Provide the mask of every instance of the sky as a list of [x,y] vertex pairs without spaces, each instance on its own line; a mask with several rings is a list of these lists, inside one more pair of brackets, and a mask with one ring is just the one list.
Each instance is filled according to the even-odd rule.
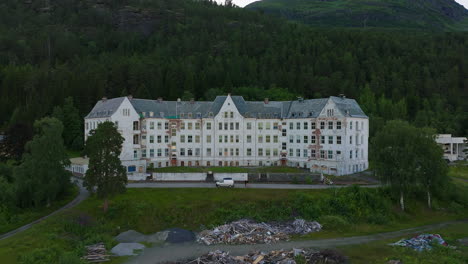
[[[252,2],[256,1],[258,0],[233,0],[234,4],[236,4],[238,6],[243,7],[248,4]],[[462,5],[466,8],[468,9],[468,0],[454,0],[457,2]],[[219,3],[223,3],[226,1],[224,0],[215,0]]]

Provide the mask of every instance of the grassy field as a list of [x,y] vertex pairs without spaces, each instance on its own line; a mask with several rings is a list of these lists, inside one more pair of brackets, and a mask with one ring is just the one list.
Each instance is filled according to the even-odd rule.
[[349,257],[352,263],[381,263],[383,264],[392,259],[400,260],[406,264],[437,264],[441,263],[460,264],[467,263],[468,257],[468,246],[461,245],[455,240],[468,237],[468,223],[459,223],[443,228],[431,231],[430,233],[440,234],[447,243],[452,246],[456,246],[456,249],[444,247],[435,247],[432,251],[418,252],[406,248],[390,246],[387,244],[395,242],[402,238],[409,238],[413,236],[408,236],[392,239],[379,241],[361,245],[348,246],[339,248],[341,252]]
[[221,173],[303,173],[308,171],[301,169],[290,167],[273,166],[271,167],[257,167],[253,168],[241,167],[172,167],[158,168],[152,169],[153,172],[157,172],[186,173],[207,172],[209,171]]
[[81,151],[77,151],[68,149],[66,151],[68,156],[70,157],[68,158],[74,158],[83,156],[81,155]]
[[[409,201],[407,213],[401,213],[393,204],[388,214],[392,220],[368,220],[365,215],[381,214],[378,209],[386,204],[375,199],[380,191],[347,188],[338,190],[270,190],[228,189],[130,189],[124,194],[111,199],[109,211],[104,214],[102,210],[102,201],[92,197],[85,201],[76,208],[51,218],[18,235],[0,242],[0,263],[76,263],[77,258],[82,255],[83,246],[104,241],[109,249],[115,244],[112,238],[119,233],[131,229],[146,233],[150,233],[173,227],[178,227],[197,231],[211,226],[246,217],[261,221],[290,219],[296,215],[306,214],[308,219],[317,219],[325,224],[325,230],[317,234],[295,239],[334,237],[357,235],[394,230],[437,222],[467,217],[466,212],[459,214],[445,210],[437,210],[433,211],[425,209],[423,202]],[[345,226],[334,229],[333,223],[325,216],[331,214],[338,215],[341,211],[345,222]],[[353,203],[349,197],[357,197],[353,200],[376,204],[375,208],[368,212],[362,211],[362,203]],[[123,259],[117,258],[111,263],[121,263]],[[381,222],[373,224],[368,221]]]
[[450,166],[449,169],[449,176],[463,179],[468,180],[468,165],[465,163],[460,163],[455,166]]
[[0,234],[8,232],[42,217],[49,214],[65,205],[71,201],[78,195],[78,189],[75,185],[68,195],[61,200],[53,202],[50,207],[33,208],[21,209],[17,209],[17,211],[9,212],[12,214],[11,218],[8,223],[0,222]]

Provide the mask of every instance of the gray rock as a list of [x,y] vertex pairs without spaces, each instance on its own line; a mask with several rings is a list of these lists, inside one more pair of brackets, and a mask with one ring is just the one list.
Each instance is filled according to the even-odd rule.
[[120,243],[111,249],[111,251],[114,255],[119,256],[129,256],[138,255],[136,254],[135,254],[134,250],[142,250],[146,247],[142,244],[138,243]]
[[191,231],[186,230],[178,228],[172,228],[165,231],[168,231],[168,235],[166,241],[166,242],[173,243],[183,243],[195,241],[196,237],[196,235]]
[[146,236],[145,241],[151,243],[158,243],[165,242],[168,237],[169,233],[169,231],[162,231],[160,232],[159,232],[149,235]]
[[117,236],[114,238],[117,242],[124,243],[133,243],[146,241],[145,239],[145,235],[142,234],[134,230],[128,230],[128,231],[121,233]]
[[390,260],[386,263],[389,264],[402,264],[404,263],[400,260]]

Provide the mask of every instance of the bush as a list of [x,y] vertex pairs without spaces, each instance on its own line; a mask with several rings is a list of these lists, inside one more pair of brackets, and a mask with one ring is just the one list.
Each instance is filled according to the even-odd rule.
[[346,230],[350,227],[350,223],[346,220],[340,216],[334,215],[324,215],[326,216],[321,216],[318,220],[318,222],[322,225],[324,230],[333,231],[337,231],[335,230],[342,231]]

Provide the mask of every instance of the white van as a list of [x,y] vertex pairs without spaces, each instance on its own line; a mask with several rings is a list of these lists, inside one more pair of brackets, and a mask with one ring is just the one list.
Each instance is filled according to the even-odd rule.
[[234,180],[231,178],[224,178],[220,181],[217,181],[216,183],[216,187],[229,187],[233,188],[234,186]]

